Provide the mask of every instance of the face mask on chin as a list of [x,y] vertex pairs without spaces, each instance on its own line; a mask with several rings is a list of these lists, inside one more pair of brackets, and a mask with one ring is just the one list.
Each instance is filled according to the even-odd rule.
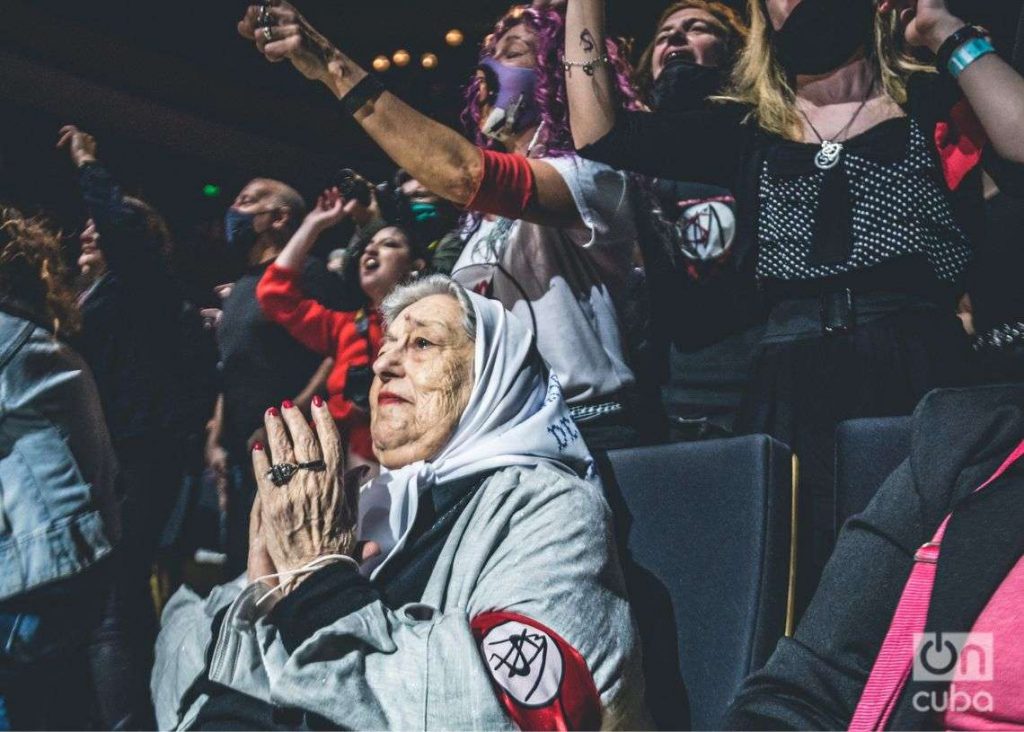
[[725,84],[725,75],[721,69],[712,67],[702,66],[688,60],[676,58],[665,65],[653,85],[651,96],[651,102],[654,109],[660,112],[685,112],[700,109],[708,98],[722,92]]
[[481,62],[480,69],[484,72],[487,86],[490,93],[488,99],[491,109],[481,128],[484,135],[499,142],[506,143],[524,130],[537,124],[541,118],[540,109],[536,102],[535,95],[538,78],[538,70],[510,66],[488,57]]
[[[771,41],[777,60],[789,75],[821,75],[836,69],[851,58],[860,48],[871,47],[875,8],[873,0],[803,0],[790,14],[780,29],[771,31]],[[768,16],[765,0],[761,1],[766,20]]]

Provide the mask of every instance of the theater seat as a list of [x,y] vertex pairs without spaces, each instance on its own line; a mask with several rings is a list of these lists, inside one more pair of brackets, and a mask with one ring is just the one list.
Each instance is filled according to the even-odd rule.
[[793,492],[790,449],[764,435],[613,451],[601,459],[606,491],[613,510],[627,584],[642,638],[648,706],[661,729],[721,729],[724,712],[745,676],[762,666],[786,628],[789,597]]
[[835,525],[837,534],[847,518],[862,511],[868,504],[884,481],[909,455],[911,416],[900,417],[847,420],[839,425],[836,432]]

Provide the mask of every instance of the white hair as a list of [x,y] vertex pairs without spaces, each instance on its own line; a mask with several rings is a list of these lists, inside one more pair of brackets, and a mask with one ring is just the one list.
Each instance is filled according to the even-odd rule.
[[386,329],[403,310],[422,299],[434,295],[446,295],[454,298],[460,305],[463,311],[463,325],[471,341],[476,341],[476,317],[474,308],[465,289],[449,277],[439,274],[434,274],[396,287],[385,299],[380,308]]

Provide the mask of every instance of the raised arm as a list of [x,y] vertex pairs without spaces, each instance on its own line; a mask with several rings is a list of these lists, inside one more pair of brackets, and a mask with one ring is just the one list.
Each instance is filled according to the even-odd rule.
[[[361,103],[348,99],[354,108],[354,118],[395,163],[406,170],[433,192],[464,208],[472,203],[484,178],[485,164],[483,151],[460,134],[415,110],[387,91],[370,95]],[[250,6],[238,27],[239,33],[255,42],[258,49],[271,61],[289,60],[307,78],[321,82],[340,100],[349,95],[358,83],[367,77],[367,72],[327,40],[291,5],[283,0],[270,0],[267,6]],[[580,217],[568,188],[557,171],[540,161],[528,160],[535,188],[532,204],[521,218],[545,225],[578,224]]]
[[180,297],[160,250],[161,242],[156,239],[150,229],[146,216],[138,206],[131,205],[120,186],[98,159],[97,144],[92,135],[72,125],[62,127],[57,147],[66,149],[79,174],[79,183],[83,201],[93,220],[100,239],[100,247],[108,267],[119,274],[127,285],[143,287],[146,295],[139,303],[144,306],[157,303],[171,307],[170,312],[176,314],[180,305]]
[[[1015,163],[1024,163],[1024,135],[1020,134],[1024,126],[1024,78],[996,54],[991,53],[970,64],[957,79],[964,94],[978,118],[996,153],[1005,160]],[[908,43],[917,47],[926,47],[935,54],[949,37],[967,24],[950,13],[945,0],[885,0],[880,6],[880,12],[898,12],[906,22],[905,35]]]
[[570,63],[566,78],[572,136],[581,156],[621,169],[664,178],[732,186],[746,141],[741,122],[747,111],[735,105],[715,104],[704,110],[674,114],[628,111],[620,109],[610,66],[605,61],[604,0],[569,0],[567,4],[565,60]]
[[[290,335],[309,349],[326,356],[334,356],[340,329],[354,318],[353,314],[328,309],[303,290],[301,280],[309,252],[324,230],[336,225],[349,216],[356,202],[342,199],[335,187],[324,192],[288,242],[271,267],[265,272],[257,286],[257,299],[265,315],[286,329]],[[313,395],[305,390],[299,397],[304,404]],[[316,384],[310,383],[310,389],[318,388]]]
[[[615,126],[617,105],[615,95],[615,88],[610,67],[604,62],[606,45],[605,30],[605,0],[570,0],[566,7],[566,25],[564,57],[569,66],[566,75],[567,94],[569,103],[571,130],[575,147],[580,148],[596,142],[608,134]],[[581,66],[577,64],[594,64],[590,66]]]

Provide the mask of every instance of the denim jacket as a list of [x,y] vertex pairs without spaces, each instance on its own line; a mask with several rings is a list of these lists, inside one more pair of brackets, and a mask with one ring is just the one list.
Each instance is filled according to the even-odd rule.
[[114,485],[117,468],[92,374],[79,355],[47,330],[6,305],[0,312],[0,601],[13,598],[42,585],[73,576],[105,557],[121,534]]

